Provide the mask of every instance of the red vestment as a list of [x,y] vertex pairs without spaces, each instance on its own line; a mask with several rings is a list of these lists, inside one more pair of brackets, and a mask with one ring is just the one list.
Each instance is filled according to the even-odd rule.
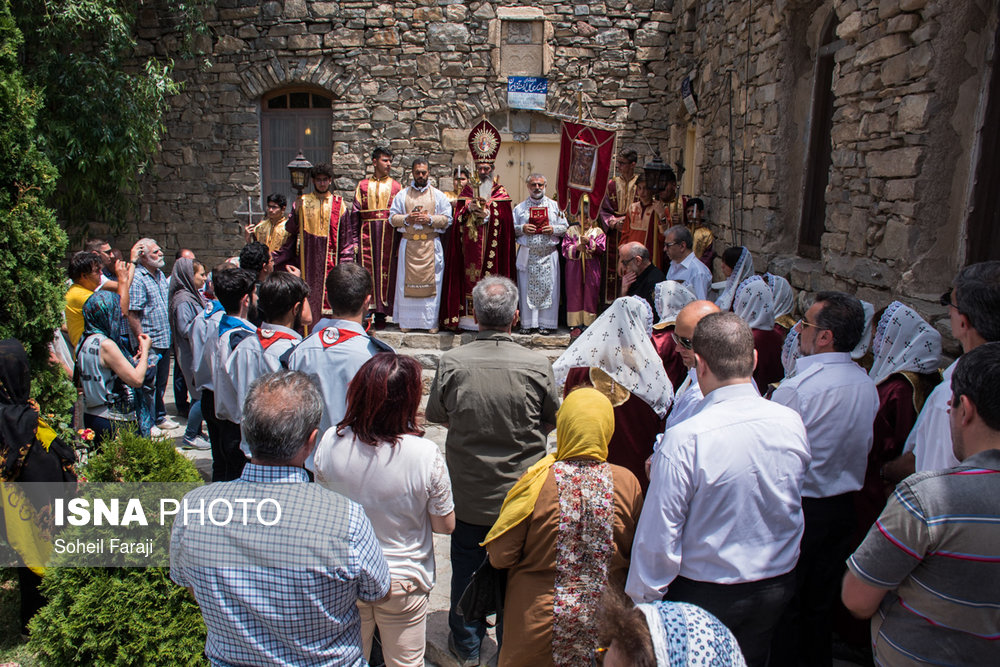
[[665,265],[669,265],[669,259],[664,265],[662,235],[659,228],[664,222],[668,228],[670,224],[669,211],[659,209],[655,201],[646,206],[637,200],[628,207],[625,220],[622,225],[619,244],[623,245],[632,242],[640,242],[649,250],[652,263],[658,268],[662,269]]
[[314,192],[301,196],[293,205],[292,212],[286,225],[288,236],[281,248],[273,254],[274,270],[284,270],[287,265],[297,266],[302,274],[302,279],[311,287],[308,299],[315,321],[332,315],[325,288],[325,278],[330,269],[341,261],[351,261],[352,255],[346,210],[343,199],[330,193],[318,193]]
[[374,295],[371,305],[376,313],[392,315],[396,275],[397,260],[400,237],[389,223],[389,211],[393,199],[403,186],[389,176],[379,180],[373,178],[362,180],[357,187],[351,213],[351,237],[357,253],[356,260],[372,274]]
[[456,329],[462,317],[473,317],[472,289],[485,275],[498,275],[513,279],[515,274],[515,239],[511,200],[505,188],[495,180],[486,207],[490,215],[484,225],[476,225],[469,209],[469,204],[476,195],[471,184],[466,185],[458,202],[448,245],[445,251],[445,269],[441,305],[441,323],[443,328]]
[[752,376],[761,392],[766,392],[769,385],[773,383],[779,383],[784,377],[784,368],[781,362],[781,353],[784,340],[784,336],[773,329],[764,330],[752,329],[755,350],[757,351],[757,365]]

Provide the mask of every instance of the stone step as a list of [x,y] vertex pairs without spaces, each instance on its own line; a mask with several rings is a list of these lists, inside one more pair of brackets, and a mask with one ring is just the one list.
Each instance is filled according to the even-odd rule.
[[[387,329],[376,333],[377,338],[385,342],[398,351],[402,352],[407,349],[437,350],[441,351],[451,349],[475,340],[476,332],[441,332],[433,334],[421,331],[417,332],[402,332],[397,329]],[[548,350],[557,350],[561,353],[571,342],[568,330],[560,329],[545,337],[539,334],[523,335],[514,332],[513,338],[516,342],[525,347],[541,351]]]
[[[422,365],[422,392],[421,409],[426,405],[426,400],[441,354],[446,351],[475,340],[475,332],[463,332],[459,333],[443,332],[432,334],[425,332],[403,332],[391,329],[378,332],[377,338],[392,346],[399,353],[414,357]],[[571,342],[568,330],[561,329],[548,336],[536,334],[527,335],[513,334],[514,341],[525,347],[540,352],[549,359],[550,363],[555,362]]]

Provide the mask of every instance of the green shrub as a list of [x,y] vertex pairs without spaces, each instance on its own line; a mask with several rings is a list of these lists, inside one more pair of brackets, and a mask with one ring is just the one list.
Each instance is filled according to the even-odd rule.
[[[50,601],[31,621],[30,647],[43,665],[203,665],[206,631],[198,606],[187,590],[171,582],[167,568],[62,568],[50,568],[43,579],[42,590]],[[92,482],[200,482],[201,478],[193,464],[175,450],[170,441],[145,439],[132,432],[123,432],[102,447],[82,469],[82,475]]]
[[95,482],[199,482],[202,478],[192,462],[177,452],[171,440],[145,438],[132,431],[122,431],[113,439],[104,443],[99,452],[91,456],[81,473],[87,480]]

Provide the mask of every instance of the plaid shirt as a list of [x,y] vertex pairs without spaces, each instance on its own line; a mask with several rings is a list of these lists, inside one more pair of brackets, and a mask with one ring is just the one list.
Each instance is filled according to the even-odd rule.
[[[238,503],[234,520],[223,526],[175,521],[171,538],[171,580],[193,589],[208,630],[205,653],[214,665],[364,665],[357,600],[376,601],[389,593],[390,573],[370,523],[360,505],[309,481],[308,473],[302,468],[257,465],[248,463],[238,481],[208,484],[187,494],[184,500],[190,508],[204,500],[206,508],[215,499],[275,498],[281,508],[280,521],[274,526],[259,525],[253,506],[248,513],[250,525],[243,525]],[[237,566],[218,567],[219,559]],[[274,517],[266,512],[264,521]]]
[[137,265],[129,293],[129,311],[140,313],[142,332],[150,336],[153,348],[164,349],[169,348],[171,343],[171,334],[168,316],[168,279],[162,271],[157,268],[155,276],[142,265]]

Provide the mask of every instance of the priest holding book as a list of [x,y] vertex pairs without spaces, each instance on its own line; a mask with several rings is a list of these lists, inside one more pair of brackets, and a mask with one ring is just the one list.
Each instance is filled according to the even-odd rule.
[[568,230],[568,223],[555,201],[545,196],[546,177],[533,172],[527,179],[529,197],[513,209],[515,235],[519,246],[516,261],[521,326],[520,333],[527,334],[536,329],[542,335],[547,335],[558,326],[560,286],[559,251],[563,237]]

